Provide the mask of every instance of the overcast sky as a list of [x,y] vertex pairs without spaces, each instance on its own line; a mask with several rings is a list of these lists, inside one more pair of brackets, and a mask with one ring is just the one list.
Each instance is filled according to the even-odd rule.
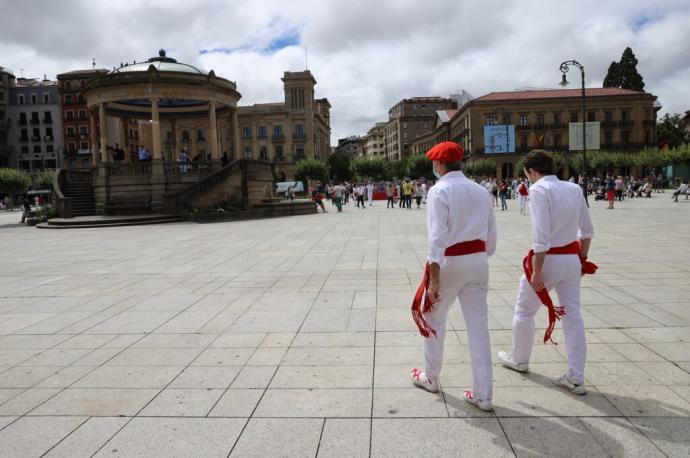
[[[106,1],[68,0],[0,0],[0,64],[28,77],[52,77],[61,72],[89,67],[94,56],[99,67],[111,68],[123,62],[142,61],[166,48],[168,55],[237,82],[242,105],[283,100],[281,76],[284,70],[298,71],[305,69],[305,46],[308,50],[308,66],[317,80],[316,97],[327,97],[332,105],[332,144],[336,144],[339,137],[364,133],[374,122],[386,120],[388,108],[404,97],[446,95],[464,89],[476,97],[492,91],[529,87],[555,87],[560,80],[559,65],[565,59],[576,59],[585,66],[588,86],[600,86],[610,62],[619,58],[626,45],[633,48],[648,91],[658,96],[664,112],[683,112],[690,109],[690,0],[553,0],[549,1],[477,0],[365,0],[250,0],[240,1],[148,0]],[[571,72],[569,79],[577,83],[580,76]]]

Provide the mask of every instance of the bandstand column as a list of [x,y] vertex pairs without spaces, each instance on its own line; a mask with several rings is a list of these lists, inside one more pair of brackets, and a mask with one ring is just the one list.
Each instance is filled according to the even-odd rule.
[[97,128],[96,117],[96,110],[91,109],[89,114],[90,120],[90,137],[92,162],[92,166],[96,165],[100,162],[99,151],[97,146],[98,144]]
[[151,105],[152,120],[153,154],[153,159],[159,160],[162,158],[161,139],[160,121],[159,108],[159,102],[157,98],[150,99]]
[[210,148],[211,160],[218,160],[219,158],[218,143],[217,128],[216,109],[216,105],[215,101],[209,101],[209,136],[208,140]]
[[100,134],[100,140],[101,162],[109,162],[108,154],[107,149],[108,133],[106,111],[106,103],[99,103],[99,112]]
[[232,134],[233,150],[232,159],[236,160],[240,159],[240,142],[239,133],[238,112],[236,106],[232,111]]

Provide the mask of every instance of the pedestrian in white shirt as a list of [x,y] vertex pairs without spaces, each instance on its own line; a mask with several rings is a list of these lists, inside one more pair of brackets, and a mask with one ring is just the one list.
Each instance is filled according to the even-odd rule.
[[367,188],[367,194],[369,206],[372,206],[373,204],[373,200],[374,186],[373,182],[370,181],[367,185],[366,190]]
[[[552,382],[579,395],[586,394],[584,372],[587,352],[584,326],[581,314],[580,287],[582,274],[596,272],[596,265],[587,261],[593,230],[590,214],[582,192],[578,185],[560,180],[554,175],[555,169],[552,157],[542,150],[533,150],[525,158],[524,173],[532,184],[529,190],[531,203],[532,249],[523,261],[524,273],[520,281],[513,322],[513,340],[511,352],[498,351],[498,358],[505,367],[521,372],[527,372],[535,335],[535,316],[542,304],[546,306],[549,314],[549,324],[544,337],[544,343],[549,342],[556,320],[562,319],[566,351],[569,367],[566,374]],[[562,307],[555,307],[548,293],[551,289],[555,290]]]
[[459,299],[467,330],[473,375],[473,390],[464,392],[464,400],[486,411],[492,411],[492,372],[490,342],[488,326],[487,296],[489,276],[488,257],[495,252],[497,236],[495,218],[491,202],[492,197],[480,186],[466,177],[459,169],[464,152],[455,142],[441,142],[426,153],[427,157],[433,161],[434,173],[439,179],[428,192],[427,215],[429,250],[424,276],[412,304],[413,317],[422,335],[425,360],[424,371],[416,368],[412,370],[412,380],[415,385],[431,392],[439,391],[439,377],[442,367],[446,321],[450,306]]

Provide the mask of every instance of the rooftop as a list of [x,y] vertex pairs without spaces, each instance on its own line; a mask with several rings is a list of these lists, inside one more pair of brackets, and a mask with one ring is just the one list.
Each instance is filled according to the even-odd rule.
[[42,87],[57,87],[58,83],[57,81],[49,80],[42,80],[30,78],[17,78],[15,83],[13,87],[16,88]]
[[440,121],[444,123],[449,121],[459,110],[457,109],[449,109],[447,110],[437,110],[437,114],[440,120]]
[[199,69],[191,65],[177,62],[177,60],[166,56],[166,51],[161,49],[158,56],[150,58],[147,61],[138,63],[136,62],[123,64],[107,73],[111,74],[135,72],[146,72],[152,66],[161,72],[175,72],[188,73],[200,75],[204,75],[205,73]]
[[[504,92],[493,92],[477,98],[473,100],[478,102],[489,101],[503,101],[556,98],[581,97],[581,89],[540,89],[538,90],[508,91]],[[600,97],[649,94],[647,93],[628,89],[614,88],[585,88],[586,97]]]

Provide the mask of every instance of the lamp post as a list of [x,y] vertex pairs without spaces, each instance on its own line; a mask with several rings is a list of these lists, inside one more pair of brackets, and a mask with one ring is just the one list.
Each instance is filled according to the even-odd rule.
[[569,70],[571,66],[577,67],[581,73],[582,105],[582,136],[583,146],[582,144],[583,152],[583,183],[584,187],[583,192],[587,206],[589,207],[588,200],[587,166],[586,129],[585,80],[585,73],[584,68],[580,63],[575,60],[570,60],[560,63],[560,70],[562,73],[562,79],[560,84],[563,88],[569,84],[566,78],[566,74]]

